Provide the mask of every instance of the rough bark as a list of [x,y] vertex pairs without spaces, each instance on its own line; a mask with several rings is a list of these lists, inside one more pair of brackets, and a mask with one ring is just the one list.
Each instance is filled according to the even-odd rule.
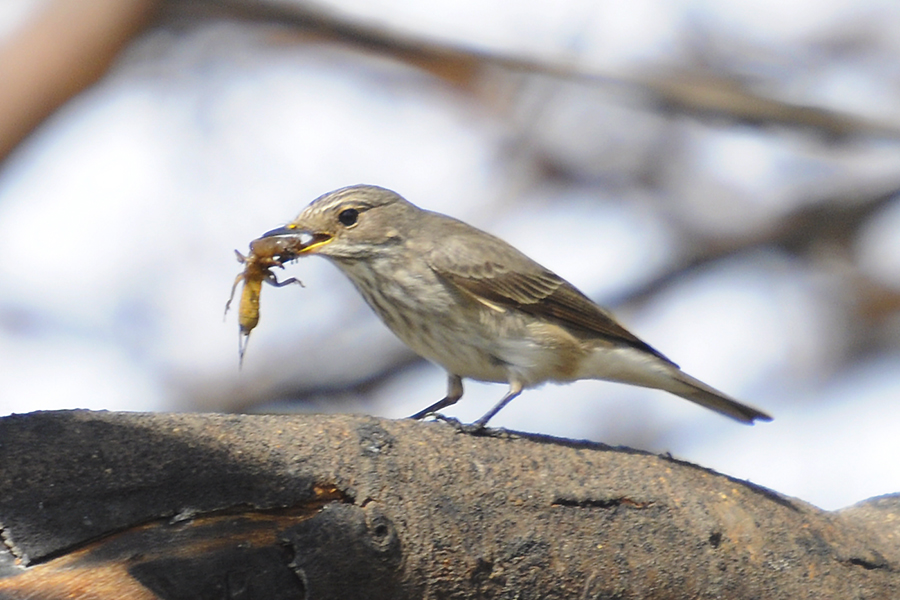
[[0,598],[110,598],[900,598],[900,496],[883,497],[838,513],[824,512],[793,498],[671,458],[597,444],[496,431],[478,437],[447,423],[394,421],[355,416],[248,416],[99,413],[76,411],[11,416],[0,420],[0,522],[6,549],[0,564]]

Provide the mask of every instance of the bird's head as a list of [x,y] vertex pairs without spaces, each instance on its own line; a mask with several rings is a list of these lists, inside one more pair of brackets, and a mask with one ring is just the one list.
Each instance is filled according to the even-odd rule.
[[283,227],[268,232],[261,237],[286,236],[297,237],[301,241],[297,255],[318,254],[337,260],[351,260],[367,258],[403,241],[402,233],[415,216],[419,209],[391,190],[371,185],[356,185],[335,190],[317,198],[291,222]]

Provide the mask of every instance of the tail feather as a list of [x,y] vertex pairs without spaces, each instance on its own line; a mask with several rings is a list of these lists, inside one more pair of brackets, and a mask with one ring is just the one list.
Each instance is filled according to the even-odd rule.
[[666,388],[667,391],[724,415],[744,423],[751,424],[756,420],[765,421],[771,421],[772,417],[761,411],[740,402],[679,370]]
[[580,368],[572,379],[600,379],[664,390],[741,422],[751,424],[756,420],[771,421],[771,417],[765,413],[754,408],[743,404],[723,393],[681,371],[678,366],[667,360],[651,354],[639,348],[624,346],[613,348],[599,346],[580,364]]

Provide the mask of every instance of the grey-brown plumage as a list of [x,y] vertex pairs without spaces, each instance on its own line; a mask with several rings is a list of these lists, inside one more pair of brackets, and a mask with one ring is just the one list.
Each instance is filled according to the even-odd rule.
[[568,382],[580,379],[602,379],[665,390],[745,423],[770,419],[769,415],[741,403],[681,371],[676,364],[621,326],[613,317],[570,284],[498,238],[448,216],[418,208],[390,190],[374,186],[359,185],[337,190],[314,200],[291,224],[265,235],[301,236],[305,254],[320,254],[331,260],[344,272],[383,321],[417,353],[444,367],[448,373],[448,396],[413,416],[417,419],[457,402],[463,393],[462,378],[509,383],[509,391],[495,407],[475,423],[480,427],[523,390],[549,381]]

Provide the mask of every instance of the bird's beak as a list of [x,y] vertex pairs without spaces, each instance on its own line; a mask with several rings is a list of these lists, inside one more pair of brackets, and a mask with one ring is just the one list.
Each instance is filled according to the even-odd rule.
[[300,242],[300,246],[296,250],[297,254],[313,253],[319,248],[333,241],[334,235],[324,232],[319,232],[304,230],[292,224],[289,225],[269,231],[263,234],[261,238],[277,237],[281,236],[299,238]]

